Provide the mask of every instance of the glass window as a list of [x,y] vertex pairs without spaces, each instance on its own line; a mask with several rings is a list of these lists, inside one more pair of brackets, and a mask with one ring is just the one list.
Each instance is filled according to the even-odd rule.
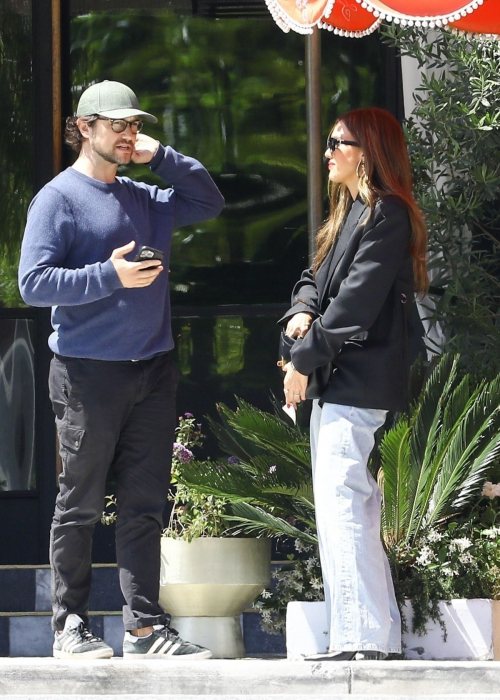
[[36,488],[36,477],[34,455],[35,393],[34,362],[34,321],[27,319],[0,319],[0,491],[31,490]]
[[24,306],[17,287],[17,271],[21,241],[24,229],[27,208],[32,197],[33,148],[32,135],[32,83],[31,0],[0,0],[0,102],[2,106],[3,122],[0,131],[0,151],[2,159],[0,170],[0,190],[2,194],[2,203],[0,207],[0,308]]
[[[75,108],[82,89],[95,80],[113,79],[127,83],[137,92],[143,108],[159,117],[158,125],[145,124],[145,132],[182,152],[194,156],[208,168],[227,200],[223,213],[214,220],[178,230],[174,234],[171,267],[173,305],[256,304],[286,302],[296,278],[307,264],[307,200],[304,37],[294,33],[284,34],[274,22],[262,0],[259,16],[267,19],[254,18],[260,3],[254,2],[248,17],[242,17],[245,3],[230,3],[239,8],[236,19],[222,13],[219,2],[196,3],[202,16],[187,11],[185,2],[170,2],[171,9],[151,9],[151,2],[135,2],[132,9],[113,10],[112,6],[81,0],[71,0],[71,81]],[[325,136],[336,115],[354,106],[383,105],[385,76],[384,59],[386,50],[377,35],[356,41],[322,33],[322,62],[323,120]],[[155,182],[148,167],[133,166],[122,169],[129,177]]]
[[211,442],[206,446],[216,449],[215,439],[209,433],[205,415],[215,415],[215,404],[222,402],[235,409],[235,395],[266,410],[272,410],[270,399],[272,393],[279,399],[283,398],[282,387],[282,371],[275,365],[278,357],[276,318],[269,315],[225,316],[222,308],[217,315],[194,318],[175,317],[172,324],[177,352],[177,360],[182,377],[178,392],[178,404],[179,414],[190,411],[204,424],[204,432]]

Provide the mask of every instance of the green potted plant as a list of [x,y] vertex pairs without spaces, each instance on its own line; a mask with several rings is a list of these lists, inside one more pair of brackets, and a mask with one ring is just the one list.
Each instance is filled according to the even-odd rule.
[[[162,535],[161,550],[160,605],[173,616],[171,623],[185,638],[194,639],[211,650],[215,658],[234,658],[244,656],[245,651],[240,621],[240,616],[270,582],[271,541],[264,537],[239,537],[231,526],[228,501],[222,497],[191,488],[184,479],[184,471],[195,462],[191,449],[202,445],[201,425],[197,424],[193,415],[188,412],[179,419],[173,453],[172,484],[176,487],[168,494],[172,505],[170,522]],[[231,459],[226,466],[231,467]]]
[[[485,481],[497,468],[500,451],[500,378],[475,384],[469,375],[459,375],[459,356],[445,354],[428,378],[409,415],[401,415],[383,437],[372,464],[383,494],[382,535],[393,571],[396,590],[405,617],[407,646],[412,643],[416,647],[415,658],[424,658],[426,642],[415,643],[413,635],[424,635],[435,625],[446,643],[446,625],[450,634],[455,615],[448,601],[460,598],[469,618],[473,613],[469,598],[494,598],[499,594],[500,547],[496,523],[499,516],[496,498],[500,488]],[[292,600],[313,601],[322,599],[320,568],[313,544],[298,537],[295,543],[298,561],[279,572],[274,591],[265,591],[260,602],[267,631],[284,630],[286,604]],[[490,618],[496,617],[495,603],[480,606]],[[449,646],[438,653],[453,654]],[[318,630],[318,644],[323,640]]]

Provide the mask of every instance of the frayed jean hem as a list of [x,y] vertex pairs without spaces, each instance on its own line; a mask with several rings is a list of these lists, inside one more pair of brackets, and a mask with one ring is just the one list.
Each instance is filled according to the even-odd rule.
[[380,645],[371,643],[369,644],[360,644],[350,643],[348,644],[338,644],[330,645],[328,651],[331,652],[356,651],[376,651],[385,654],[401,654],[401,647],[395,648],[381,648]]

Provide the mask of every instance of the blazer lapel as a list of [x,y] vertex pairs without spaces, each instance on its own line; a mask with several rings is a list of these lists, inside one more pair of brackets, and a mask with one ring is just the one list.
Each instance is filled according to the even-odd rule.
[[323,286],[320,294],[321,308],[323,303],[324,297],[329,288],[331,279],[335,270],[344,254],[352,234],[362,219],[366,210],[369,209],[367,205],[359,199],[356,199],[353,204],[343,227],[338,238],[332,257],[330,259],[330,264],[326,266],[324,279],[318,280],[318,287]]

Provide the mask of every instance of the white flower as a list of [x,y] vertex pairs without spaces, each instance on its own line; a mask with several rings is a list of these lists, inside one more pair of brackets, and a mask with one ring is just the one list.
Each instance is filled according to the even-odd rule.
[[261,595],[262,598],[264,599],[268,599],[272,597],[272,595],[271,591],[265,590],[264,590]]
[[500,533],[500,528],[498,527],[493,527],[482,531],[482,534],[489,538],[493,540],[498,538]]
[[496,497],[500,496],[500,484],[494,484],[489,481],[484,484],[482,492],[482,496],[492,499]]
[[443,534],[442,534],[437,531],[433,529],[431,529],[428,533],[426,538],[428,542],[432,543],[441,541],[443,538]]
[[465,538],[458,538],[451,540],[449,547],[450,552],[456,551],[460,551],[462,552],[473,545],[469,538],[463,537]]
[[421,550],[419,555],[416,560],[416,563],[421,566],[425,566],[434,561],[435,561],[436,557],[434,553],[430,547],[424,546]]
[[443,567],[442,567],[441,571],[444,576],[452,577],[457,575],[457,572],[452,569],[450,568],[452,567],[445,566]]
[[307,571],[307,572],[311,572],[312,569],[319,564],[317,557],[310,557],[305,563],[305,567]]
[[472,564],[474,563],[474,559],[471,553],[469,552],[465,552],[459,555],[459,559],[460,563],[465,564]]

